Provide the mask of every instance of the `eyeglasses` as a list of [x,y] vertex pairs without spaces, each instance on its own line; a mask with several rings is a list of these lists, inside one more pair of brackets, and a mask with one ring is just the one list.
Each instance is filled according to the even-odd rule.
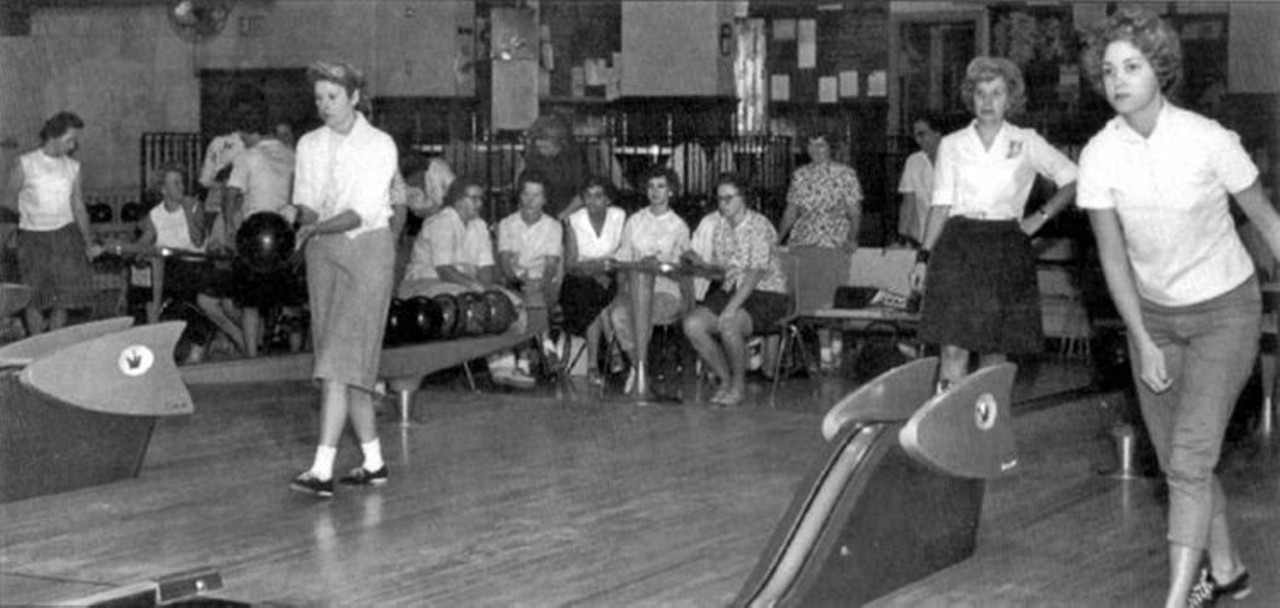
[[726,195],[728,196],[722,195],[716,197],[719,202],[728,202],[738,198],[741,198],[741,194],[734,194],[732,195]]

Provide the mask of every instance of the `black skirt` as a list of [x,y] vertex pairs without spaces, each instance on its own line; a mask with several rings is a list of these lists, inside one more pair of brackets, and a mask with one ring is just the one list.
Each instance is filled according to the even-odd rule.
[[[741,309],[745,311],[752,320],[753,331],[757,333],[765,332],[777,324],[783,318],[790,313],[792,301],[791,294],[754,290],[743,303]],[[716,315],[720,314],[727,305],[733,294],[720,288],[709,291],[702,304]]]
[[584,336],[587,328],[599,314],[615,297],[618,283],[612,277],[608,278],[606,287],[596,276],[588,276],[571,274],[565,276],[559,301],[563,315],[562,326],[570,335]]
[[953,216],[948,220],[930,258],[926,282],[919,336],[924,342],[955,346],[980,353],[1027,354],[1042,351],[1043,341],[1035,252],[1017,221],[985,221]]

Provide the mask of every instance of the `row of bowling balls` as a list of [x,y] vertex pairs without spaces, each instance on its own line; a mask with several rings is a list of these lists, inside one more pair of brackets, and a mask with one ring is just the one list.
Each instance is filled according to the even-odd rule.
[[515,305],[504,292],[495,289],[482,292],[468,292],[456,295],[440,294],[433,296],[417,296],[405,299],[396,298],[392,300],[387,320],[384,343],[391,346],[503,333],[517,320],[518,313]]
[[[115,218],[115,212],[111,205],[104,203],[94,203],[86,206],[86,211],[91,223],[112,223]],[[146,214],[146,209],[141,203],[131,202],[122,205],[120,211],[120,222],[134,222],[139,220]]]

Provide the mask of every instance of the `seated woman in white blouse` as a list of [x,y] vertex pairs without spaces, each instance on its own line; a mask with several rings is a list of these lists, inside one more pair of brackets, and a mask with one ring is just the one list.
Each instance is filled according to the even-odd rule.
[[617,285],[613,270],[614,257],[620,247],[627,214],[621,208],[613,206],[615,192],[611,183],[603,177],[593,176],[586,181],[580,193],[584,206],[570,214],[566,221],[567,227],[565,265],[566,273],[560,299],[564,319],[563,326],[570,335],[581,335],[586,337],[588,381],[592,384],[602,384],[603,378],[598,369],[599,343],[602,336],[611,338],[612,331],[604,311],[617,293]]

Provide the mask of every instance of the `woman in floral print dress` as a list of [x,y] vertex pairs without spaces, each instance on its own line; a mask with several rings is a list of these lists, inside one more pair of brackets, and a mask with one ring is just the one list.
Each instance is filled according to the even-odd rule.
[[857,238],[860,227],[862,192],[856,172],[850,167],[832,159],[831,150],[833,143],[827,135],[815,134],[807,138],[807,149],[812,162],[796,170],[787,195],[787,204],[779,229],[780,238],[788,239],[789,245],[842,248],[851,253],[857,246]]

